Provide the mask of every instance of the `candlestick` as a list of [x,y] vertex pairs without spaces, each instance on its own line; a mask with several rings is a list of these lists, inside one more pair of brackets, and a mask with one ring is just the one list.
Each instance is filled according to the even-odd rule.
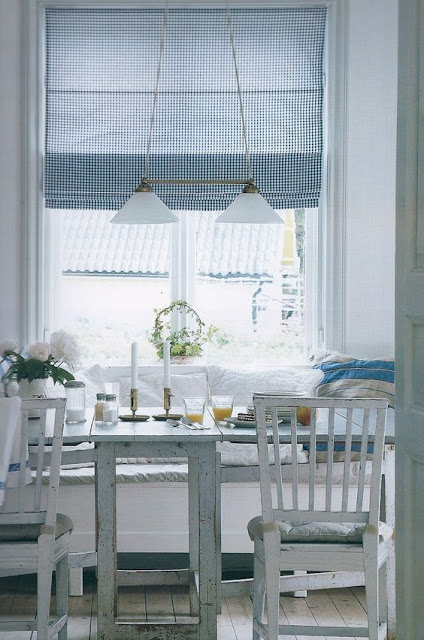
[[137,376],[138,354],[138,346],[136,342],[132,342],[131,347],[131,388],[136,390],[137,386]]
[[170,366],[170,344],[168,340],[163,341],[163,352],[164,374],[164,385],[163,385],[165,389],[171,389]]
[[163,391],[164,393],[164,407],[166,415],[166,417],[168,417],[171,406],[171,398],[172,394],[171,393],[171,389],[165,387]]
[[134,417],[138,407],[138,389],[133,387],[130,391],[130,408]]

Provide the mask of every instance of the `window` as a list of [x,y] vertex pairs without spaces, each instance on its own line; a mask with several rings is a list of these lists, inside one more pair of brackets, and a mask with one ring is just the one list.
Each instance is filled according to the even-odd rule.
[[290,210],[280,211],[284,221],[284,227],[247,225],[214,225],[215,213],[201,213],[196,220],[197,243],[195,287],[197,309],[204,321],[218,327],[217,339],[208,347],[208,357],[215,362],[280,364],[284,362],[298,363],[304,361],[305,345],[305,315],[304,300],[305,290],[304,253],[306,245],[305,228],[305,217],[317,215],[317,210]]
[[[207,359],[222,362],[298,362],[304,358],[306,340],[305,313],[311,302],[305,265],[307,253],[316,255],[316,222],[322,177],[323,131],[323,63],[326,10],[324,6],[233,10],[234,29],[254,175],[263,195],[284,218],[285,226],[215,224],[215,219],[237,194],[233,187],[157,187],[156,192],[178,215],[180,222],[175,225],[110,226],[109,220],[128,198],[142,175],[161,22],[161,9],[46,8],[45,210],[50,234],[50,330],[67,327],[77,333],[90,360],[118,363],[132,338],[140,341],[143,362],[155,362],[154,350],[147,340],[155,309],[166,306],[171,299],[184,298],[194,305],[204,321],[218,327],[216,340],[208,346]],[[237,99],[223,9],[196,9],[171,9],[151,156],[151,177],[244,178],[245,170]]]

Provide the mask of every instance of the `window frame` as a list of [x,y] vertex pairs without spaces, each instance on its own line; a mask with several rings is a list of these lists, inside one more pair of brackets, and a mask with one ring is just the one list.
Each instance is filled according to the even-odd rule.
[[[260,3],[256,0],[232,0],[232,6],[277,6],[326,5],[328,10],[328,25],[325,66],[326,73],[324,145],[323,190],[317,220],[308,222],[306,232],[313,240],[306,249],[307,264],[314,265],[307,276],[308,303],[305,309],[305,352],[307,356],[316,348],[326,346],[342,350],[344,335],[344,318],[343,295],[345,243],[345,145],[336,145],[335,141],[345,141],[346,121],[346,80],[347,57],[345,53],[348,13],[346,0],[267,0]],[[23,15],[24,29],[23,48],[24,127],[23,136],[24,229],[23,238],[23,251],[24,263],[22,289],[22,335],[25,343],[48,338],[52,320],[50,296],[54,295],[54,265],[49,252],[54,245],[54,229],[50,228],[44,209],[41,190],[43,159],[42,153],[44,136],[43,122],[44,52],[44,10],[48,7],[135,7],[151,5],[151,0],[129,0],[118,2],[111,0],[24,0]],[[171,299],[183,298],[194,305],[195,255],[186,248],[193,245],[194,225],[187,219],[191,212],[179,212],[180,222],[172,226]],[[222,6],[222,2],[210,0],[170,0],[170,6]]]

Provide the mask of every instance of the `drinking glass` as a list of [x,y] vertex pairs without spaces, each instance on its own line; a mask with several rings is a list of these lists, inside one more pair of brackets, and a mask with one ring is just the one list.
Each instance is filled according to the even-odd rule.
[[211,404],[214,417],[216,421],[220,421],[231,416],[233,408],[234,400],[234,396],[224,395],[213,395],[211,398]]
[[186,417],[193,422],[197,422],[202,423],[203,419],[206,401],[206,398],[202,397],[189,397],[183,398],[184,412]]

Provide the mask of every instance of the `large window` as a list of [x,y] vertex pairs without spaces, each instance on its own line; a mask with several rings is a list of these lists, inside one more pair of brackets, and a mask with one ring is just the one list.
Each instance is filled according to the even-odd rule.
[[[183,189],[160,185],[156,191],[180,219],[175,225],[110,225],[110,219],[130,195],[142,175],[162,12],[157,9],[46,9],[45,177],[44,182],[45,213],[50,234],[49,286],[50,330],[67,327],[77,333],[89,361],[120,362],[130,340],[139,340],[143,362],[155,362],[155,352],[148,341],[155,310],[184,297],[194,306],[205,322],[219,329],[205,353],[209,362],[302,362],[314,328],[309,326],[316,288],[317,222],[322,184],[324,112],[323,65],[326,12],[323,6],[308,7],[235,9],[233,18],[254,175],[263,195],[284,219],[284,226],[215,224],[216,215],[238,194],[233,187]],[[245,170],[237,97],[223,9],[171,9],[151,158],[152,177],[243,178]]]
[[[167,306],[174,290],[190,301],[206,323],[214,325],[218,330],[213,341],[206,347],[205,356],[211,362],[269,363],[300,362],[304,360],[306,343],[305,322],[305,252],[315,240],[313,233],[308,234],[308,219],[318,216],[316,210],[287,210],[283,212],[284,226],[215,224],[216,212],[179,212],[181,220],[173,230],[170,225],[113,225],[109,223],[111,213],[50,210],[49,217],[54,233],[54,308],[53,327],[69,329],[76,333],[89,360],[119,364],[131,340],[139,341],[143,363],[155,363],[155,352],[147,337],[153,326],[154,309]],[[172,262],[177,263],[177,267],[172,274]]]

